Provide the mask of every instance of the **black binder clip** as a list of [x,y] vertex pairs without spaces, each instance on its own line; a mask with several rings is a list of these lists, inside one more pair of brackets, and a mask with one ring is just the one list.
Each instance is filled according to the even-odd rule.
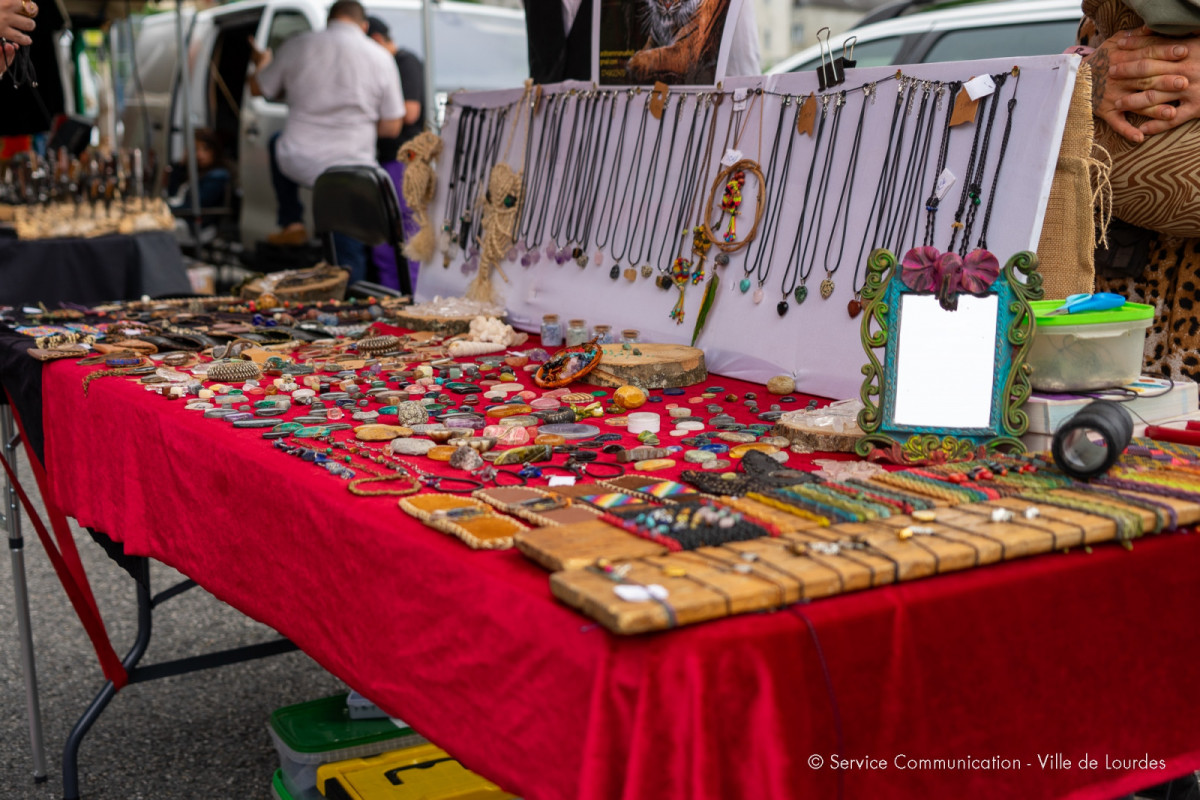
[[857,66],[857,62],[853,58],[854,46],[857,41],[857,36],[851,36],[844,41],[843,46],[843,55],[839,57],[834,61],[835,69],[842,75],[844,81],[845,70],[852,69]]
[[817,39],[820,47],[821,63],[817,70],[820,91],[824,91],[845,81],[844,71],[839,60],[833,60],[832,51],[829,45],[829,27],[822,27],[817,34]]

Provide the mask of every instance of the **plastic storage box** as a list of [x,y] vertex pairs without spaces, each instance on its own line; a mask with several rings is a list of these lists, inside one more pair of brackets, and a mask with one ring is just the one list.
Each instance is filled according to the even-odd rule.
[[354,759],[323,765],[318,770],[318,787],[327,800],[515,800],[513,796],[480,776],[467,770],[443,750],[433,745],[425,744],[369,758]]
[[308,798],[304,793],[315,788],[317,767],[326,763],[370,756],[427,742],[410,728],[398,726],[389,719],[352,719],[347,706],[347,693],[276,709],[270,716],[269,730],[280,759],[281,770],[294,799]]
[[315,787],[302,791],[296,790],[289,782],[281,769],[277,769],[273,775],[272,784],[272,800],[323,800],[323,796]]
[[1124,385],[1137,379],[1141,375],[1146,331],[1152,323],[1153,306],[1129,302],[1118,309],[1051,316],[1045,314],[1063,305],[1063,300],[1043,300],[1030,303],[1036,320],[1036,329],[1028,356],[1032,386],[1035,390],[1054,392],[1095,390]]

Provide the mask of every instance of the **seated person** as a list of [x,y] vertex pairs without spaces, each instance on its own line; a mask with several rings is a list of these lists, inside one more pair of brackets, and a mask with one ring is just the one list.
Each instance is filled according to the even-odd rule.
[[[219,139],[211,130],[197,129],[194,133],[195,154],[198,176],[198,192],[201,209],[213,209],[226,207],[232,178],[224,160],[222,147]],[[171,166],[167,185],[168,204],[173,210],[189,216],[192,205],[188,166],[186,157],[180,162]],[[201,225],[206,227],[217,223],[217,216],[207,215],[201,218]]]

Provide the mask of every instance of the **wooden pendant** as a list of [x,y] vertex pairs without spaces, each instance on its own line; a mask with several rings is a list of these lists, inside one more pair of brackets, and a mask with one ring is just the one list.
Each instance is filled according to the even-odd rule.
[[797,121],[797,133],[804,134],[813,137],[817,108],[817,103],[813,94],[810,94],[803,102],[798,114]]
[[952,112],[950,123],[951,127],[974,122],[979,104],[979,100],[971,100],[965,89],[960,89],[955,99],[955,103]]

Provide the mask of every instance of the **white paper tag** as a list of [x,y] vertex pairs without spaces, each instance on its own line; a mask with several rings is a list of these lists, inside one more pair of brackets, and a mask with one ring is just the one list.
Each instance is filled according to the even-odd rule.
[[725,153],[721,160],[722,167],[730,167],[737,162],[742,159],[743,155],[742,151],[734,149],[728,149]]
[[994,82],[989,75],[984,74],[976,77],[966,82],[963,87],[972,101],[976,101],[991,94],[995,91],[996,87]]
[[572,486],[576,484],[576,479],[574,476],[562,475],[553,475],[549,477],[548,487],[561,486]]
[[949,168],[945,168],[938,178],[935,187],[935,195],[939,200],[943,199],[956,181],[956,176],[951,172]]
[[614,592],[623,600],[627,602],[647,602],[651,600],[665,600],[669,594],[668,590],[659,584],[641,585],[634,585],[622,584],[614,587]]
[[734,89],[733,96],[732,110],[736,112],[745,110],[747,103],[748,89],[744,88]]

